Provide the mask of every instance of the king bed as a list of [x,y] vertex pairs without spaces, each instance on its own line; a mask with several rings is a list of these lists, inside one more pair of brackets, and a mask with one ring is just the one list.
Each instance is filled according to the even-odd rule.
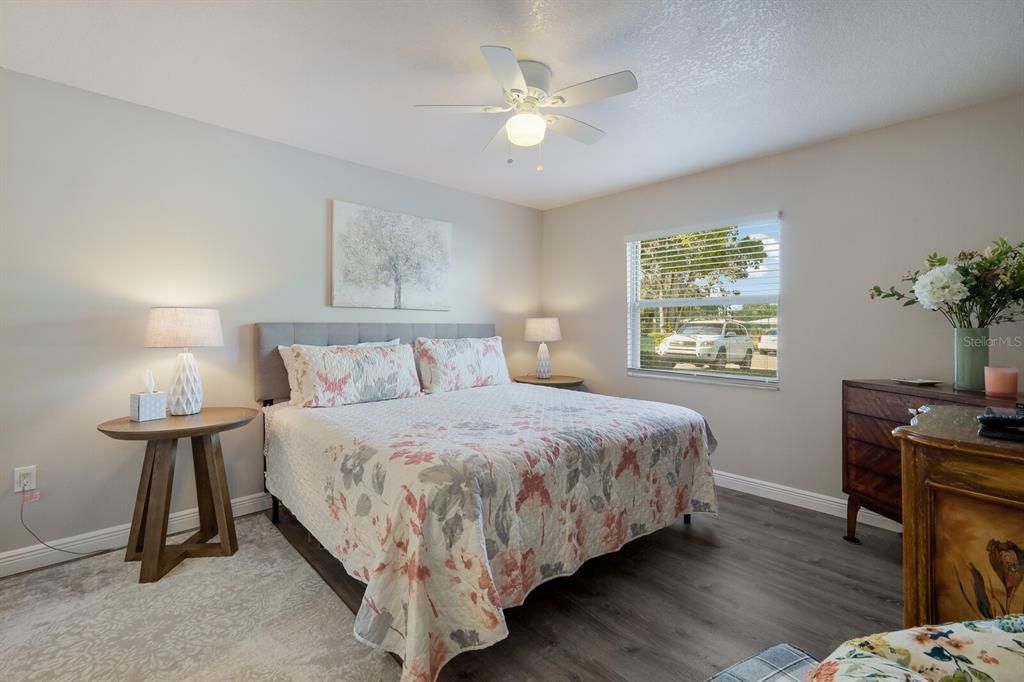
[[407,344],[418,338],[482,338],[494,336],[492,325],[323,323],[319,324],[268,323],[256,325],[256,391],[265,408],[266,488],[281,503],[366,589],[356,616],[354,635],[366,644],[392,652],[403,660],[403,682],[432,682],[444,664],[458,653],[490,646],[508,635],[502,609],[520,605],[535,586],[552,578],[573,574],[586,559],[617,550],[630,540],[668,526],[682,514],[718,511],[709,457],[716,443],[702,415],[678,406],[511,383],[328,408],[309,408],[288,404],[289,384],[278,347],[294,344],[337,345],[398,339]]

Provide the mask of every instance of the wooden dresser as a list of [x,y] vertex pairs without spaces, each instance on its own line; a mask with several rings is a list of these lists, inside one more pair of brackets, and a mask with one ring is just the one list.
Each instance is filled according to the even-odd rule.
[[979,437],[976,417],[982,410],[975,408],[938,406],[916,417],[911,425],[898,428],[895,434],[902,446],[904,530],[904,618],[906,628],[923,624],[989,618],[1024,612],[1024,590],[1021,585],[1021,561],[1024,556],[1024,443]]
[[892,433],[895,428],[909,423],[917,409],[924,405],[958,405],[982,408],[986,406],[1014,408],[1016,400],[990,399],[979,393],[958,392],[946,385],[935,387],[918,387],[903,385],[890,380],[844,380],[843,385],[843,443],[842,460],[843,492],[848,495],[846,540],[857,543],[856,528],[858,511],[863,507],[898,522],[902,522],[900,447]]

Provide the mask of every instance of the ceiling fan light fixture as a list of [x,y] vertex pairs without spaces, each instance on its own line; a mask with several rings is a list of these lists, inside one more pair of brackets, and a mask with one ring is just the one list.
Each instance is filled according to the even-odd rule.
[[518,146],[527,147],[534,146],[542,142],[545,136],[547,124],[543,116],[534,112],[520,112],[509,118],[506,124],[506,129],[510,142]]
[[[517,60],[512,50],[503,46],[485,45],[480,48],[485,61],[500,85],[504,101],[504,105],[416,105],[420,111],[443,111],[451,113],[482,114],[513,113],[495,132],[484,148],[485,151],[503,150],[506,144],[527,147],[539,146],[544,140],[549,125],[555,134],[564,136],[584,144],[594,144],[603,137],[604,131],[568,116],[545,112],[549,108],[561,108],[578,106],[635,91],[638,86],[635,74],[626,70],[592,79],[551,92],[552,69],[542,62],[531,60]],[[538,154],[537,172],[544,170]],[[507,164],[513,164],[510,145]]]

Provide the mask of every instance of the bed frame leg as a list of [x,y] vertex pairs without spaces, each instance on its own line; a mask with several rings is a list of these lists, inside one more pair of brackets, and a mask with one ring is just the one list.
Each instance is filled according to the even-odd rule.
[[[275,525],[281,522],[281,501],[271,495],[270,498],[270,522]],[[266,487],[266,455],[263,455],[263,493],[270,493]],[[263,400],[263,407],[268,408],[273,405],[273,400]],[[264,422],[263,440],[266,441],[266,423]]]
[[684,514],[683,519],[684,524],[687,525],[691,524],[691,514]]

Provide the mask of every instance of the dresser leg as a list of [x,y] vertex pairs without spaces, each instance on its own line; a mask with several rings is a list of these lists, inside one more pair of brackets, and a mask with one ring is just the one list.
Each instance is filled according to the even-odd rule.
[[861,542],[856,536],[857,517],[861,506],[860,499],[854,496],[849,496],[847,508],[847,532],[843,539],[854,544],[861,544]]

